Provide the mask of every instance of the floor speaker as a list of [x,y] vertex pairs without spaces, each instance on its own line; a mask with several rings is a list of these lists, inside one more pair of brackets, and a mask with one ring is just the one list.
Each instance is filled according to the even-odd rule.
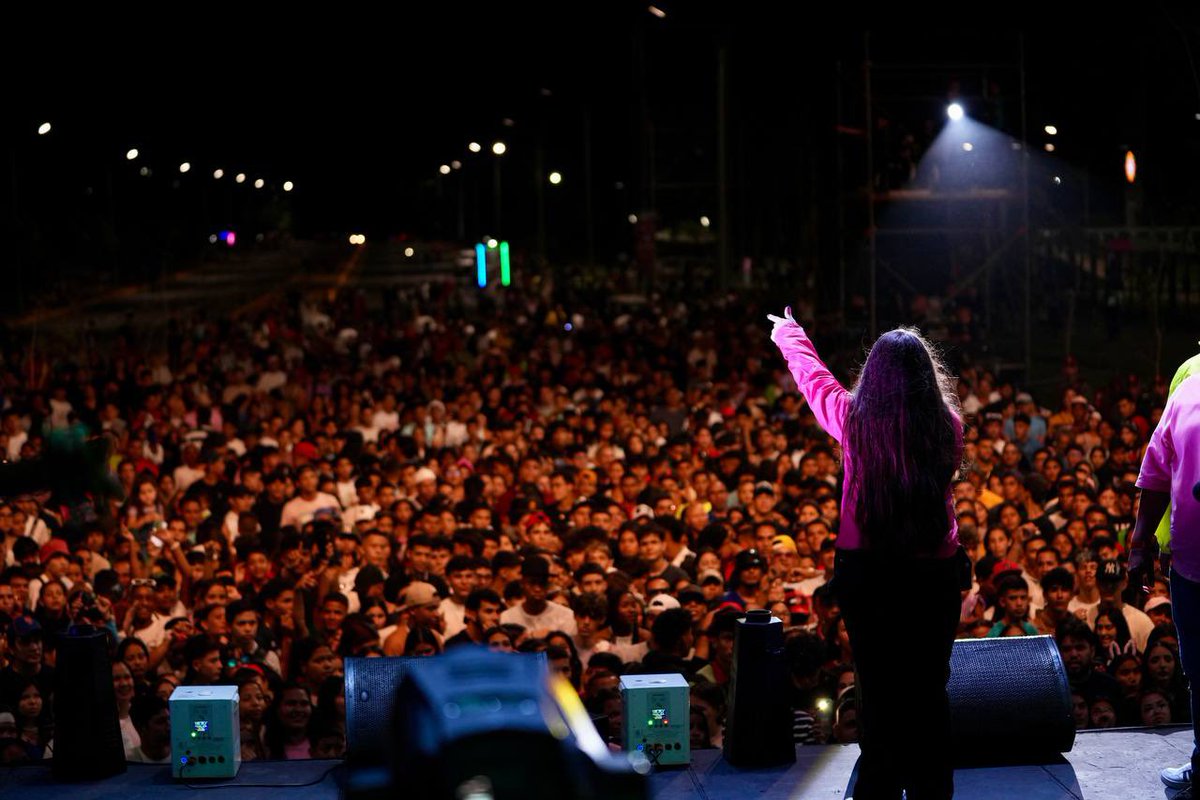
[[[351,657],[344,661],[347,761],[353,764],[382,764],[388,762],[392,754],[393,713],[395,708],[397,689],[408,671],[419,668],[428,659],[420,657],[377,657],[373,658]],[[547,662],[544,653],[530,654],[513,654],[513,658],[530,659],[544,670]]]
[[959,640],[953,645],[948,686],[954,746],[959,760],[972,762],[1018,760],[1048,756],[1071,751],[1075,734],[1069,686],[1063,663],[1052,636],[1025,636]]
[[125,772],[125,756],[112,677],[112,663],[108,654],[108,634],[91,626],[74,626],[58,638],[54,696],[55,720],[55,742],[52,770],[57,779],[96,780]]

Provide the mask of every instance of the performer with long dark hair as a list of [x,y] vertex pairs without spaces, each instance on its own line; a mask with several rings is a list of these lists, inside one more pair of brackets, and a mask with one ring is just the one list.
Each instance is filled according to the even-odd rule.
[[[902,328],[885,333],[874,343],[853,390],[846,390],[823,363],[803,328],[792,317],[790,307],[783,318],[769,315],[774,327],[771,337],[784,356],[791,373],[821,427],[842,444],[844,481],[833,588],[848,632],[857,672],[861,755],[854,798],[899,798],[906,789],[908,800],[952,797],[953,772],[950,760],[950,713],[946,688],[951,650],[959,619],[961,566],[950,485],[962,459],[962,424],[954,384],[930,344],[914,329]],[[897,613],[914,624],[897,624]]]

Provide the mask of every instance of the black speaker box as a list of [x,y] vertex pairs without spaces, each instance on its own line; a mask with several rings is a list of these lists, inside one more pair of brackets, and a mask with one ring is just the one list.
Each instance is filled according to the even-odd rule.
[[1075,734],[1070,691],[1064,666],[1053,636],[1025,636],[959,640],[954,643],[951,658],[951,674],[948,684],[953,742],[959,763],[1017,761],[1051,756],[1072,750]]
[[58,637],[54,695],[55,737],[52,770],[56,779],[97,780],[126,771],[125,756],[112,677],[112,664],[108,654],[108,633],[89,626],[76,626]]
[[795,762],[792,712],[789,705],[789,679],[784,659],[784,638],[782,622],[764,610],[752,610],[736,623],[733,663],[728,693],[729,702],[724,742],[724,757],[731,765],[748,768],[774,766]]
[[[344,661],[347,759],[350,764],[381,765],[389,762],[392,756],[393,713],[396,706],[397,690],[407,672],[418,668],[428,659],[419,657],[380,657],[372,658],[350,657]],[[543,672],[546,667],[545,653],[515,654],[511,657],[532,660]]]

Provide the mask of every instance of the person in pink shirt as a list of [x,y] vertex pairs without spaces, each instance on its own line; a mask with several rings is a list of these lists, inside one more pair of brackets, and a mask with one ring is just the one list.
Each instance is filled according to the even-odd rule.
[[[857,666],[861,755],[853,795],[860,800],[899,798],[904,790],[910,800],[953,796],[949,703],[946,689],[951,651],[959,617],[963,567],[950,484],[962,461],[962,425],[955,385],[928,342],[914,329],[902,328],[884,333],[873,345],[854,388],[847,391],[825,366],[803,328],[793,320],[789,307],[784,317],[768,316],[775,325],[771,335],[819,425],[842,445],[845,473],[833,584]],[[914,625],[898,625],[892,598],[905,598],[904,615]]]
[[[1194,375],[1182,381],[1171,395],[1147,447],[1137,482],[1141,494],[1130,552],[1129,569],[1131,584],[1144,588],[1153,585],[1155,556],[1160,548],[1154,531],[1170,506],[1170,557],[1164,555],[1163,570],[1169,572],[1173,616],[1179,639],[1179,656],[1184,673],[1194,688],[1200,680],[1200,376]],[[1176,797],[1191,798],[1193,772],[1200,763],[1200,748],[1195,745],[1190,763],[1161,770],[1160,777],[1167,786],[1183,790]],[[1195,742],[1200,742],[1200,693],[1193,688],[1190,695]]]

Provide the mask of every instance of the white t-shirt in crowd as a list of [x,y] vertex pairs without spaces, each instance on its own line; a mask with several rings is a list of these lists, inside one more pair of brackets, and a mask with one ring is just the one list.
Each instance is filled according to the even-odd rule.
[[535,630],[544,628],[550,630],[560,630],[572,636],[576,634],[577,630],[574,612],[570,609],[552,602],[548,602],[545,609],[536,616],[528,615],[521,604],[516,605],[502,612],[500,619],[502,624],[518,624],[529,630]]
[[337,497],[318,491],[312,500],[306,500],[298,495],[283,506],[280,523],[281,527],[294,526],[298,528],[311,521],[317,512],[327,509],[340,516],[341,507]]

